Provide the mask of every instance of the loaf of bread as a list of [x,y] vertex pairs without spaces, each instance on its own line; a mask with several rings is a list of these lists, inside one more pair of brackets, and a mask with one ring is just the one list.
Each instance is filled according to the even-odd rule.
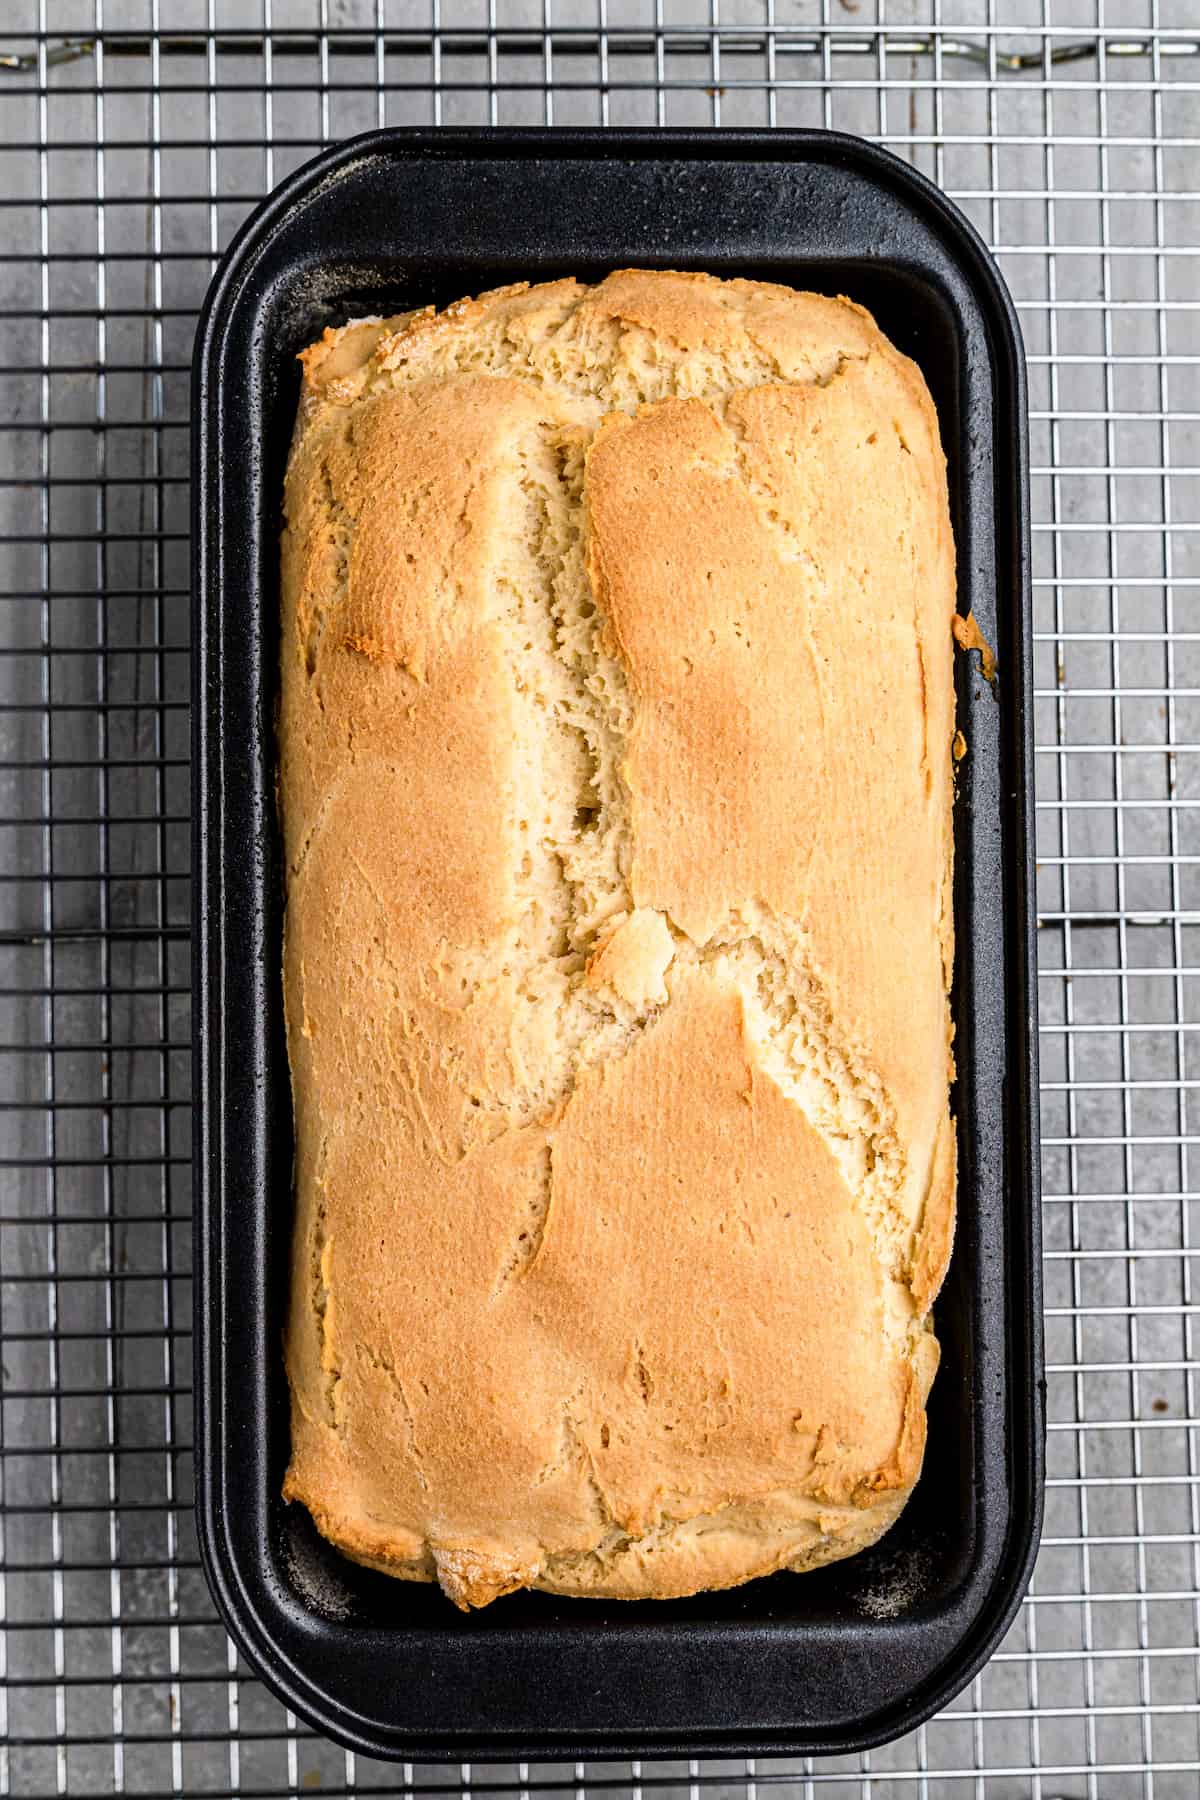
[[625,270],[589,287],[567,279],[329,332],[309,350],[287,484],[282,580],[281,802],[286,852],[286,1011],[296,1117],[296,1215],[287,1352],[294,1442],[285,1491],[348,1556],[476,1607],[519,1587],[611,1597],[677,1596],[840,1559],[874,1542],[897,1517],[919,1475],[937,1346],[928,1315],[950,1252],[956,1177],[950,1058],[953,547],[937,419],[922,377],[855,304],[755,282]]

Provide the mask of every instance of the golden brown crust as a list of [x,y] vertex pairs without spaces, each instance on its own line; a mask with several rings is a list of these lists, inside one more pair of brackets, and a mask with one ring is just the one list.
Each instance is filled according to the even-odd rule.
[[857,306],[762,284],[624,270],[592,289],[566,280],[335,331],[310,349],[286,493],[280,783],[289,877],[284,982],[298,1132],[289,1357],[294,1448],[285,1490],[349,1556],[407,1579],[437,1580],[459,1606],[481,1605],[518,1586],[623,1597],[683,1594],[853,1554],[887,1530],[919,1474],[936,1346],[927,1317],[949,1257],[955,1199],[949,1044],[953,552],[937,423],[923,381]]

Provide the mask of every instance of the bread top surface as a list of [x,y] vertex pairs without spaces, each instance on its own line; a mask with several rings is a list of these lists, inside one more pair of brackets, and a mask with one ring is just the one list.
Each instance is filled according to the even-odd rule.
[[528,1583],[576,1591],[670,1594],[836,1557],[879,1534],[917,1476],[935,1349],[926,1318],[949,1255],[955,1189],[949,1041],[953,554],[937,421],[922,378],[853,304],[749,282],[626,270],[589,289],[567,280],[331,333],[310,350],[287,484],[283,576],[281,795],[288,869],[285,977],[297,1128],[297,1207],[288,1357],[293,1396],[292,1492],[346,1550],[402,1574],[436,1575],[461,1604]]

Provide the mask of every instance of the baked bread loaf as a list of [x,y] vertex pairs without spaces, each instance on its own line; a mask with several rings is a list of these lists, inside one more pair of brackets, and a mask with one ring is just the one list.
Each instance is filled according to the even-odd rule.
[[285,985],[296,1122],[296,1216],[287,1348],[294,1440],[285,1491],[349,1557],[478,1606],[522,1585],[575,1595],[675,1596],[846,1557],[894,1522],[919,1474],[937,1349],[928,1315],[950,1252],[955,1180],[950,1044],[953,550],[937,418],[922,378],[858,305],[754,282],[625,270],[590,288],[568,279],[330,332],[304,354],[303,398],[287,477],[282,583],[281,799],[287,862]]

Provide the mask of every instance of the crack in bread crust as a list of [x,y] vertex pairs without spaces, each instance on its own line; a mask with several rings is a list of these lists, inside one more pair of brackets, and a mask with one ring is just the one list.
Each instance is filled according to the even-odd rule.
[[[622,771],[635,706],[620,659],[604,648],[605,625],[584,559],[584,467],[589,430],[540,421],[516,443],[510,529],[496,566],[497,601],[527,760],[518,774],[523,814],[516,820],[522,851],[522,911],[510,935],[484,952],[451,955],[447,968],[469,1007],[490,994],[498,981],[511,982],[514,1013],[511,1083],[476,1089],[475,1098],[503,1130],[550,1122],[570,1096],[581,1068],[625,1054],[665,1003],[638,1004],[602,981],[589,980],[596,950],[628,927],[635,908],[629,883],[633,833],[631,798]],[[844,1045],[801,926],[752,901],[709,938],[696,942],[667,918],[672,961],[718,967],[737,983],[750,1002],[752,1029],[765,1069],[802,1108],[887,1232],[899,1275],[903,1218],[889,1210],[904,1176],[893,1109],[868,1058]],[[311,842],[311,831],[291,872],[297,875]],[[327,795],[312,830],[328,816]]]
[[912,1237],[899,1204],[905,1173],[905,1158],[898,1132],[894,1104],[870,1059],[841,1032],[803,932],[795,922],[758,916],[750,929],[732,926],[702,948],[702,961],[728,972],[747,998],[749,1034],[764,1070],[799,1107],[830,1148],[846,1180],[872,1220],[894,1280],[907,1281]]
[[[284,585],[299,653],[284,652],[284,815],[289,871],[289,938],[324,920],[311,893],[335,894],[335,908],[373,908],[368,944],[353,926],[366,1023],[335,1018],[304,972],[317,961],[304,937],[292,977],[289,1034],[300,1137],[313,1125],[333,1036],[360,1044],[356,1096],[391,1095],[381,1150],[469,1176],[501,1151],[517,1158],[507,1218],[481,1271],[480,1301],[511,1321],[554,1279],[577,1205],[555,1151],[566,1121],[636,1066],[685,993],[735,994],[748,1063],[802,1122],[868,1234],[880,1282],[879,1343],[896,1368],[895,1444],[854,1474],[854,1433],[808,1414],[787,1456],[795,1479],[762,1472],[713,1503],[703,1486],[647,1508],[609,1492],[623,1427],[587,1381],[557,1401],[562,1439],[530,1476],[554,1506],[565,1483],[578,1513],[544,1530],[467,1527],[438,1498],[436,1398],[380,1327],[348,1324],[361,1297],[346,1286],[342,1189],[325,1184],[326,1136],[297,1184],[310,1276],[294,1289],[288,1356],[295,1403],[295,1449],[286,1489],[352,1557],[411,1579],[438,1579],[458,1605],[478,1605],[524,1584],[566,1593],[682,1593],[850,1555],[888,1528],[918,1473],[936,1348],[926,1316],[949,1254],[954,1142],[913,1155],[909,1106],[842,1005],[846,975],[827,966],[807,919],[754,886],[701,930],[637,879],[645,768],[642,719],[661,709],[596,577],[588,459],[613,417],[702,404],[720,437],[707,477],[738,490],[781,565],[796,567],[825,605],[837,607],[836,570],[755,446],[744,397],[858,387],[868,364],[903,398],[908,368],[858,309],[755,284],[633,274],[587,289],[566,281],[334,333],[306,355],[306,390],[290,473]],[[346,813],[373,779],[401,798],[412,784],[411,764],[391,750],[387,718],[415,718],[476,679],[473,668],[492,668],[508,714],[494,789],[497,838],[512,847],[508,899],[488,930],[410,939],[377,852],[346,840]],[[360,1442],[359,1370],[391,1407],[414,1498],[340,1501],[327,1473]],[[927,799],[949,784],[928,731],[941,677],[927,666],[917,547],[908,554]],[[495,398],[499,435],[466,452],[452,505],[436,457],[439,406],[485,417]],[[646,1431],[668,1431],[669,1375],[636,1338],[625,1386]],[[391,490],[369,484],[395,418],[416,439],[432,431],[428,471]],[[915,463],[932,414],[920,389],[913,419],[883,425]],[[947,849],[929,887],[948,976]],[[822,734],[829,663],[803,619]],[[388,1071],[370,1033],[389,1018]],[[800,331],[787,323],[797,300],[812,304]],[[754,619],[735,630],[748,652]]]

